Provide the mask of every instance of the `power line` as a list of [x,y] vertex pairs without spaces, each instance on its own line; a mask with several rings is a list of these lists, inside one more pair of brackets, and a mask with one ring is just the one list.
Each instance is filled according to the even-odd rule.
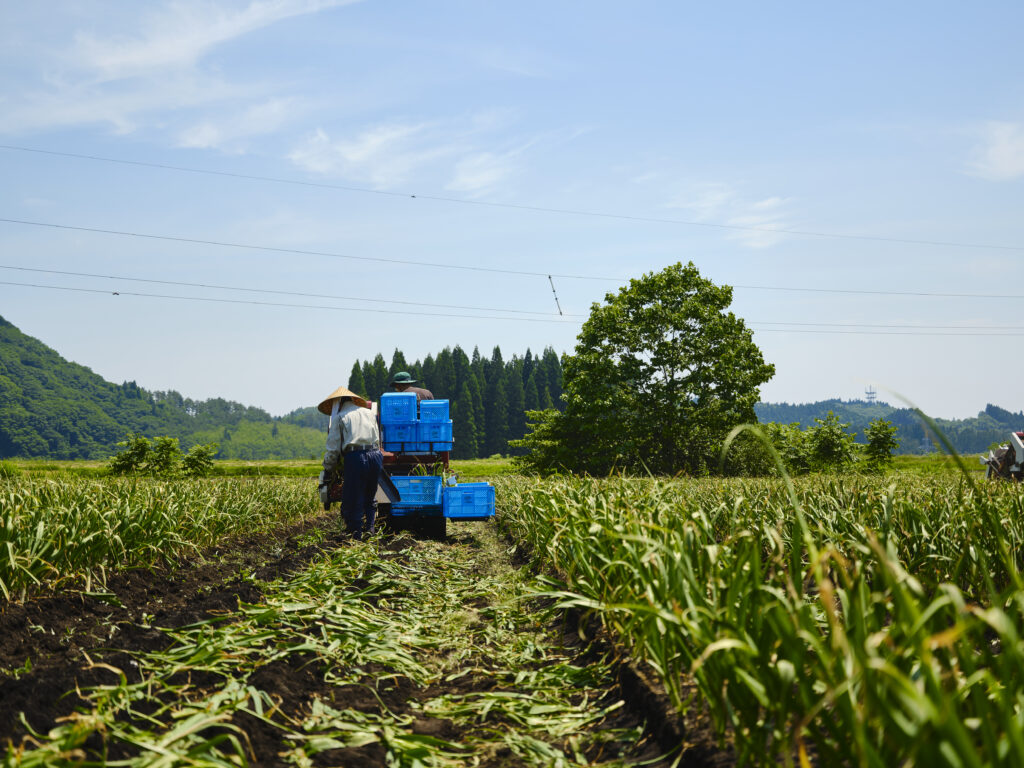
[[[206,297],[185,296],[51,285],[5,281],[0,281],[2,285],[115,296],[126,296],[241,305],[270,306],[274,307],[388,314],[394,314],[391,310],[354,307],[342,307]],[[906,331],[854,330],[822,330],[802,328],[759,328],[763,332],[874,335],[1018,337],[1024,334],[1006,332],[992,333],[974,332],[952,333],[940,331],[936,332],[921,330]],[[505,317],[409,311],[404,315],[508,321],[571,324],[576,321],[543,318]],[[870,325],[860,326],[849,324],[842,327],[893,328],[957,328],[957,326],[934,326]],[[1010,327],[996,326],[979,330],[998,330]],[[796,323],[763,323],[768,324],[799,325]],[[753,321],[750,326],[754,328],[762,323]],[[961,326],[966,332],[971,326]],[[823,323],[822,326],[837,325]],[[800,325],[816,325],[809,323]]]
[[[623,283],[629,278],[574,274],[553,274],[548,273],[418,261],[365,256],[221,241],[206,240],[197,238],[88,227],[20,219],[0,218],[0,222],[47,228],[184,243],[292,254],[428,267],[508,274],[547,278],[552,276],[569,279],[604,281]],[[733,284],[732,287],[748,290],[863,295],[945,298],[1009,299],[1024,299],[1024,294],[969,293],[827,288],[768,285]]]
[[[356,307],[343,307],[232,299],[209,297],[182,296],[161,294],[49,285],[8,281],[0,281],[0,285],[15,286],[117,296],[126,296],[220,303],[323,310],[365,313],[369,312],[382,314],[395,315],[393,310]],[[453,318],[548,323],[573,324],[575,321],[542,318],[512,317],[407,311],[402,315],[409,315]]]
[[[550,273],[419,261],[412,260],[350,255],[333,252],[317,251],[209,240],[168,235],[160,235],[119,230],[112,230],[19,219],[0,218],[0,222],[75,231],[176,242],[255,250],[269,252],[316,256],[351,260],[419,266],[480,272],[509,274],[539,277],[548,277]],[[554,274],[559,278],[611,281],[619,281],[619,278],[561,274]]]
[[768,325],[803,326],[849,328],[862,328],[919,329],[932,330],[936,329],[949,330],[959,329],[964,330],[1024,330],[1024,326],[958,325],[895,324],[860,323],[800,322],[796,321],[748,321],[749,324]]
[[[327,299],[380,303],[475,311],[498,312],[531,315],[540,315],[554,317],[553,313],[531,311],[515,309],[439,304],[401,300],[372,298],[253,288],[236,286],[141,278],[112,275],[26,267],[0,264],[0,269],[39,273],[146,283],[221,290]],[[566,315],[570,317],[582,317],[582,315]]]
[[851,234],[808,230],[783,229],[633,215],[606,212],[487,201],[416,193],[389,191],[355,186],[212,170],[191,167],[131,160],[10,145],[0,145],[0,149],[54,156],[231,178],[308,187],[321,188],[399,198],[418,199],[483,207],[640,222],[690,226],[724,230],[796,235],[823,238],[962,248],[1009,251],[1024,251],[1024,246],[1017,246]]
[[994,294],[912,291],[902,291],[880,290],[796,287],[733,284],[734,288],[754,290],[800,292],[865,295],[900,296],[955,298],[1011,299],[1024,299],[1024,294]]
[[759,328],[759,332],[820,334],[853,335],[898,336],[933,336],[954,337],[958,336],[971,337],[1013,338],[1024,336],[1024,333],[958,333],[936,332],[898,331],[857,331],[798,329],[768,328]]

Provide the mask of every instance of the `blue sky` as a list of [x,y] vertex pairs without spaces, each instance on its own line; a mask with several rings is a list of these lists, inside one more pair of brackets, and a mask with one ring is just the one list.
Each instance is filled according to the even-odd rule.
[[[201,398],[222,396],[283,413],[317,401],[347,378],[352,362],[399,347],[413,359],[446,346],[570,351],[589,305],[633,276],[691,259],[709,279],[735,286],[734,306],[777,371],[762,399],[795,402],[860,395],[866,386],[899,393],[939,417],[969,417],[990,402],[1018,411],[1023,362],[1014,352],[1024,333],[1021,298],[835,293],[791,289],[1024,295],[1024,50],[1018,42],[1024,11],[1020,3],[865,3],[351,2],[324,0],[6,3],[0,11],[0,144],[24,149],[0,149],[0,219],[285,249],[274,252],[0,222],[0,281],[95,290],[99,293],[0,284],[0,316],[107,378]],[[318,184],[299,185],[27,152],[24,148]],[[125,277],[350,298],[321,298],[127,281]],[[129,293],[312,305],[321,309],[135,296]],[[528,276],[397,263],[393,260],[534,272]],[[114,279],[30,272],[11,267],[113,275]],[[556,313],[546,274],[573,275],[554,279],[565,318]],[[499,312],[430,307],[426,304],[488,308]]]

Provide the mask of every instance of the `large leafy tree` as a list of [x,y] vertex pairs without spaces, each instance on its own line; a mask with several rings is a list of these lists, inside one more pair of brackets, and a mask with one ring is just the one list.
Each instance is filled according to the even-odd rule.
[[715,468],[723,440],[736,424],[756,421],[754,406],[758,399],[758,388],[774,375],[774,366],[767,364],[743,322],[729,311],[733,290],[702,278],[695,266],[678,264],[633,280],[616,294],[608,294],[603,305],[595,304],[579,335],[575,353],[563,361],[565,413],[536,414],[534,433],[523,441],[522,446],[535,449],[527,461],[542,469],[563,468],[603,474],[618,468],[663,473],[704,474]]

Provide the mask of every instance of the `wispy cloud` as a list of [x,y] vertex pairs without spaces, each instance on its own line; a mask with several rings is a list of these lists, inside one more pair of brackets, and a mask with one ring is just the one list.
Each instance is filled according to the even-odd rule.
[[460,159],[455,166],[453,179],[444,187],[446,189],[471,195],[476,195],[496,186],[512,175],[515,169],[513,159],[517,151],[500,154],[489,152],[479,152]]
[[[113,20],[105,32],[70,32],[72,42],[59,54],[40,53],[41,58],[34,62],[38,80],[4,96],[0,119],[0,132],[21,133],[70,126],[107,123],[120,133],[132,132],[145,123],[178,132],[180,142],[189,146],[222,146],[242,133],[236,119],[197,119],[187,112],[215,104],[222,110],[227,106],[240,116],[249,113],[265,127],[273,124],[275,107],[281,100],[271,83],[237,83],[203,62],[216,48],[245,35],[288,19],[355,2],[359,0],[252,0],[213,3],[208,0],[174,0],[164,3],[149,3],[130,6],[138,14],[135,18],[119,19],[120,31],[113,32]],[[183,129],[180,124],[191,117],[195,123]]]
[[182,130],[179,135],[178,146],[189,148],[216,149],[232,152],[241,152],[244,148],[243,142],[246,138],[274,133],[293,121],[303,112],[303,107],[296,98],[277,98],[254,104],[240,113],[232,113],[202,120]]
[[998,181],[1012,180],[1024,176],[1024,123],[992,122],[986,125],[982,131],[981,139],[971,152],[968,168],[969,173],[987,179]]
[[289,153],[287,158],[300,167],[317,174],[337,176],[366,182],[377,188],[387,188],[407,181],[411,174],[440,158],[453,155],[457,149],[455,145],[432,139],[429,123],[403,125],[397,124],[381,125],[366,129],[354,137],[334,139],[320,128]]
[[302,141],[289,153],[288,158],[299,167],[314,173],[359,181],[381,189],[394,188],[432,173],[431,183],[470,196],[478,196],[493,189],[516,173],[519,167],[517,158],[535,143],[535,139],[525,140],[509,149],[507,140],[497,141],[501,148],[494,148],[494,138],[488,135],[505,127],[497,113],[485,113],[455,120],[381,124],[368,127],[351,136],[332,136],[322,129],[317,130]]
[[687,211],[694,221],[719,224],[729,227],[743,228],[728,230],[727,237],[751,248],[766,248],[777,244],[787,237],[785,233],[771,230],[792,229],[791,199],[775,196],[759,199],[743,195],[731,184],[720,182],[693,184],[686,192],[676,197],[667,207]]
[[214,47],[286,19],[352,3],[358,0],[253,0],[243,7],[192,0],[176,0],[164,8],[152,12],[141,21],[141,31],[137,35],[104,38],[88,33],[77,33],[69,56],[79,67],[95,72],[102,80],[117,80],[140,76],[167,69],[193,66]]

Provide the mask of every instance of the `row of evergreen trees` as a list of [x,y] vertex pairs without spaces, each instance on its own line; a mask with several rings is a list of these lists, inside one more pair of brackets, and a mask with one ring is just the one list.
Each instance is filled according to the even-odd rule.
[[448,399],[453,420],[454,458],[477,458],[512,453],[507,441],[522,438],[526,431],[526,411],[561,407],[562,379],[561,361],[557,353],[549,347],[536,357],[528,349],[523,357],[514,355],[509,361],[504,361],[500,348],[496,345],[489,359],[481,356],[476,347],[470,356],[459,346],[443,349],[436,357],[429,355],[422,361],[408,362],[403,353],[396,348],[389,367],[381,353],[371,361],[357,361],[352,369],[347,388],[359,394],[375,400],[386,391],[393,375],[399,371],[408,371],[439,399]]

